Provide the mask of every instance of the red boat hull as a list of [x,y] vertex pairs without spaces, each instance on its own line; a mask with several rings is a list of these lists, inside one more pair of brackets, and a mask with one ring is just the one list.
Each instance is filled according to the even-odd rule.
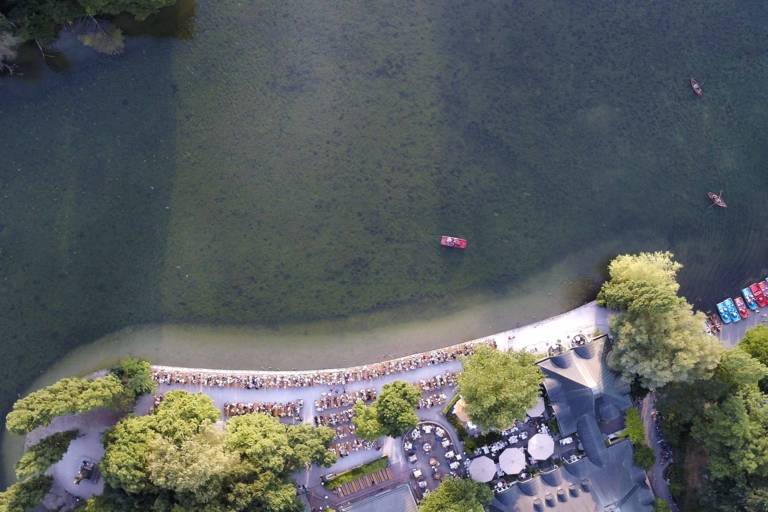
[[757,283],[753,283],[755,284],[750,285],[750,289],[752,292],[759,307],[764,307],[768,304],[768,300],[765,295],[762,287]]
[[749,318],[749,312],[744,301],[741,297],[737,297],[733,299],[736,306],[738,310],[739,315],[744,319]]
[[440,244],[444,247],[460,249],[466,249],[467,245],[467,240],[460,238],[444,235],[440,238]]

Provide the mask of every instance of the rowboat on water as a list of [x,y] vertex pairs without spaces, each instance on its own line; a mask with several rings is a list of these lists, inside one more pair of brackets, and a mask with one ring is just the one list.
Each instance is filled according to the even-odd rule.
[[719,194],[712,192],[708,192],[707,195],[713,205],[722,208],[727,208],[727,204],[722,197],[722,192]]
[[699,83],[696,79],[692,78],[690,78],[690,85],[693,91],[696,95],[700,97],[703,96],[703,91],[700,84]]
[[730,312],[727,307],[724,300],[716,305],[718,312],[724,324],[728,324],[732,321]]
[[756,311],[758,310],[758,304],[750,288],[748,287],[741,290],[742,295],[747,305],[751,310]]
[[446,235],[442,235],[440,241],[440,245],[446,247],[451,248],[462,249],[466,249],[467,245],[467,240],[460,238]]
[[741,318],[745,319],[749,317],[749,311],[744,301],[741,297],[735,297],[733,300],[738,311],[738,313],[741,317]]
[[760,281],[750,286],[760,307],[764,307],[768,306],[768,285],[764,281]]
[[732,322],[737,322],[741,320],[740,314],[736,305],[733,299],[727,298],[723,303],[729,314],[730,318]]

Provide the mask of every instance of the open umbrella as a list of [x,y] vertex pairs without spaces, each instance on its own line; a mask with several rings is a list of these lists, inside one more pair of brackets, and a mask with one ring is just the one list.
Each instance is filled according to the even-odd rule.
[[530,455],[537,460],[545,460],[552,456],[554,452],[554,441],[550,435],[539,433],[530,438],[527,448]]
[[526,467],[525,455],[523,449],[519,448],[506,448],[501,454],[499,460],[499,465],[502,471],[503,471],[507,474],[512,475],[520,473]]
[[482,483],[491,481],[494,477],[496,473],[496,466],[492,459],[485,456],[474,458],[470,463],[469,470],[470,477],[474,480]]

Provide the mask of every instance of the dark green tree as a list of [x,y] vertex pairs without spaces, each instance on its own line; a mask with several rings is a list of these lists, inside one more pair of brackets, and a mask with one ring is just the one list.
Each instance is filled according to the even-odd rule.
[[25,434],[38,427],[48,425],[56,417],[61,415],[82,413],[101,408],[114,408],[125,402],[125,389],[118,379],[112,374],[104,377],[92,380],[77,378],[65,378],[52,385],[33,392],[16,402],[6,418],[6,427],[11,431],[18,434]]
[[516,419],[525,419],[526,411],[536,403],[540,395],[540,384],[543,378],[541,371],[535,364],[536,357],[530,353],[514,352],[506,353],[487,347],[479,347],[476,352],[465,360],[458,384],[458,391],[465,401],[467,412],[472,421],[483,429],[503,429],[512,425]]
[[747,512],[768,512],[768,487],[764,486],[755,486],[749,493],[746,499],[745,508]]
[[141,395],[153,393],[156,389],[156,384],[152,377],[151,367],[149,362],[145,360],[132,357],[128,357],[121,360],[117,366],[110,371],[120,380],[129,396],[134,399]]
[[78,0],[86,14],[90,16],[113,15],[124,13],[130,14],[139,20],[143,20],[163,8],[174,4],[177,0]]
[[384,435],[398,437],[418,424],[418,419],[415,410],[421,395],[420,391],[414,385],[401,381],[397,381],[384,385],[382,391],[378,397],[370,406],[366,406],[360,401],[354,407],[355,414],[353,421],[358,437],[372,441]]
[[43,439],[34,445],[25,452],[17,463],[15,469],[17,479],[21,480],[42,474],[52,465],[58,462],[67,451],[72,440],[76,438],[78,433],[76,430],[72,430],[53,434]]
[[27,512],[37,506],[49,491],[52,483],[51,477],[45,476],[38,476],[16,483],[10,486],[4,491],[0,493],[0,512]]
[[437,489],[429,494],[419,505],[419,512],[484,512],[485,506],[490,503],[493,498],[493,493],[487,486],[468,479],[449,478],[440,483]]
[[718,403],[709,404],[700,415],[694,417],[691,432],[692,437],[704,447],[709,458],[708,471],[713,479],[724,479],[736,474],[759,477],[768,477],[768,405],[765,397],[755,385],[743,387],[737,392]]
[[250,414],[229,419],[225,429],[218,423],[219,413],[208,396],[175,391],[167,394],[154,413],[146,416],[124,418],[105,438],[106,452],[101,466],[108,488],[103,497],[89,500],[85,511],[98,512],[110,510],[172,512],[204,510],[214,512],[290,512],[302,510],[289,475],[312,464],[331,465],[336,455],[327,448],[335,434],[328,428],[314,428],[307,425],[291,426],[283,425],[275,418],[262,414]]
[[[748,330],[738,346],[740,348],[762,363],[764,365],[768,366],[768,327],[761,325]],[[768,378],[764,378],[760,383],[761,388],[764,392],[768,392]]]

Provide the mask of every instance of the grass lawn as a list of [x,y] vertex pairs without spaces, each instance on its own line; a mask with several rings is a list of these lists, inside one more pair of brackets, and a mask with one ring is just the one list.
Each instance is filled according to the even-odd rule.
[[368,463],[357,467],[340,474],[326,484],[325,487],[329,490],[333,490],[346,483],[348,483],[364,476],[369,475],[385,468],[388,467],[388,457],[383,457]]

